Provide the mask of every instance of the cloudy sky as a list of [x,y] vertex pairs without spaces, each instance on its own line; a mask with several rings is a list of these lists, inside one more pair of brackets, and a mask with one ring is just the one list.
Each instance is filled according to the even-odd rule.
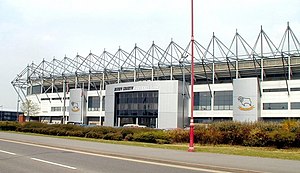
[[[17,95],[10,83],[30,62],[40,63],[44,59],[49,61],[54,57],[61,59],[66,55],[70,57],[75,57],[77,53],[86,57],[90,51],[99,55],[105,49],[113,54],[120,47],[128,52],[132,50],[135,43],[146,51],[153,41],[162,48],[166,47],[172,38],[177,43],[183,47],[187,45],[190,39],[190,0],[0,0],[0,51],[1,55],[0,72],[1,83],[0,88],[0,104],[6,109],[16,110]],[[213,33],[226,44],[230,44],[236,29],[243,38],[247,40],[249,44],[253,45],[262,25],[264,30],[277,46],[285,30],[288,20],[295,34],[300,38],[300,0],[294,0],[195,0],[195,39],[203,45],[207,45]]]

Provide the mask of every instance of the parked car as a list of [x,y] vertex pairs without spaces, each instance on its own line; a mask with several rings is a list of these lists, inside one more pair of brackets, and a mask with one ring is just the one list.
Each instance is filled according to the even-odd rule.
[[125,127],[129,127],[142,128],[146,128],[147,126],[135,124],[126,124],[122,126]]

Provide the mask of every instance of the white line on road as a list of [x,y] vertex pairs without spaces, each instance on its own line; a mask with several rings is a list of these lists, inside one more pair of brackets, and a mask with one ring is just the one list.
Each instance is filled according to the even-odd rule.
[[44,160],[35,158],[30,158],[33,160],[41,162],[50,164],[63,167],[66,168],[73,169],[73,170],[77,169],[77,168],[65,165],[57,163]]
[[[125,158],[124,157],[112,156],[103,154],[99,154],[81,151],[69,149],[66,149],[57,147],[45,146],[37,144],[28,143],[24,142],[16,141],[5,139],[0,139],[0,141],[3,141],[15,143],[26,145],[33,146],[50,149],[64,151],[76,153],[81,154],[90,155],[95,156],[108,158],[122,160],[134,162],[149,164],[169,167],[178,168],[190,170],[201,171],[213,173],[229,173],[231,172],[221,171],[210,169],[200,168],[188,166],[181,166],[173,164],[163,163],[156,162],[152,161],[147,161],[135,159]],[[46,163],[49,161],[45,161]],[[57,164],[58,163],[53,163],[55,164]],[[50,162],[52,163],[54,162]],[[60,163],[59,165],[61,165]]]
[[17,155],[14,153],[2,150],[0,150],[0,152],[12,155]]

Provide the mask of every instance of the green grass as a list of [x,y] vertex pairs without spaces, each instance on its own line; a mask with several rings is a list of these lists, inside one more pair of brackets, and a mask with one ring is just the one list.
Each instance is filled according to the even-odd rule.
[[[247,156],[261,157],[270,158],[284,159],[293,160],[300,160],[300,148],[280,149],[269,147],[247,147],[243,146],[221,145],[203,145],[195,144],[195,152],[203,152],[225,154]],[[38,134],[31,133],[11,132],[16,133],[32,135],[41,136],[47,136],[59,138],[78,140],[85,141],[97,142],[113,144],[125,145],[145,147],[158,148],[167,149],[180,150],[187,151],[188,147],[188,144],[157,144],[137,142],[127,141],[116,141],[97,139],[77,137],[63,136],[54,136]]]

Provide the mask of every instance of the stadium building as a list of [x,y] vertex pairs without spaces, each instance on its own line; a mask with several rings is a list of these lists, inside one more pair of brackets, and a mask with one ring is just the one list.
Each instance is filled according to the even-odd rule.
[[[153,42],[149,49],[143,50],[136,45],[129,53],[119,48],[113,55],[105,50],[100,56],[90,53],[85,57],[78,55],[74,58],[65,57],[49,61],[43,60],[38,64],[33,63],[27,66],[11,83],[23,103],[30,99],[39,106],[40,110],[38,114],[30,116],[30,119],[49,123],[74,122],[111,126],[122,126],[126,124],[137,124],[155,128],[181,128],[188,125],[190,110],[191,57],[190,52],[191,46],[190,42],[186,47],[181,47],[173,41],[163,50]],[[280,120],[290,118],[299,119],[300,115],[300,43],[288,24],[280,43],[275,45],[262,28],[259,33],[254,44],[249,44],[237,31],[229,45],[222,43],[214,34],[206,47],[195,41],[195,54],[194,119],[195,123],[228,120],[241,121]]]

